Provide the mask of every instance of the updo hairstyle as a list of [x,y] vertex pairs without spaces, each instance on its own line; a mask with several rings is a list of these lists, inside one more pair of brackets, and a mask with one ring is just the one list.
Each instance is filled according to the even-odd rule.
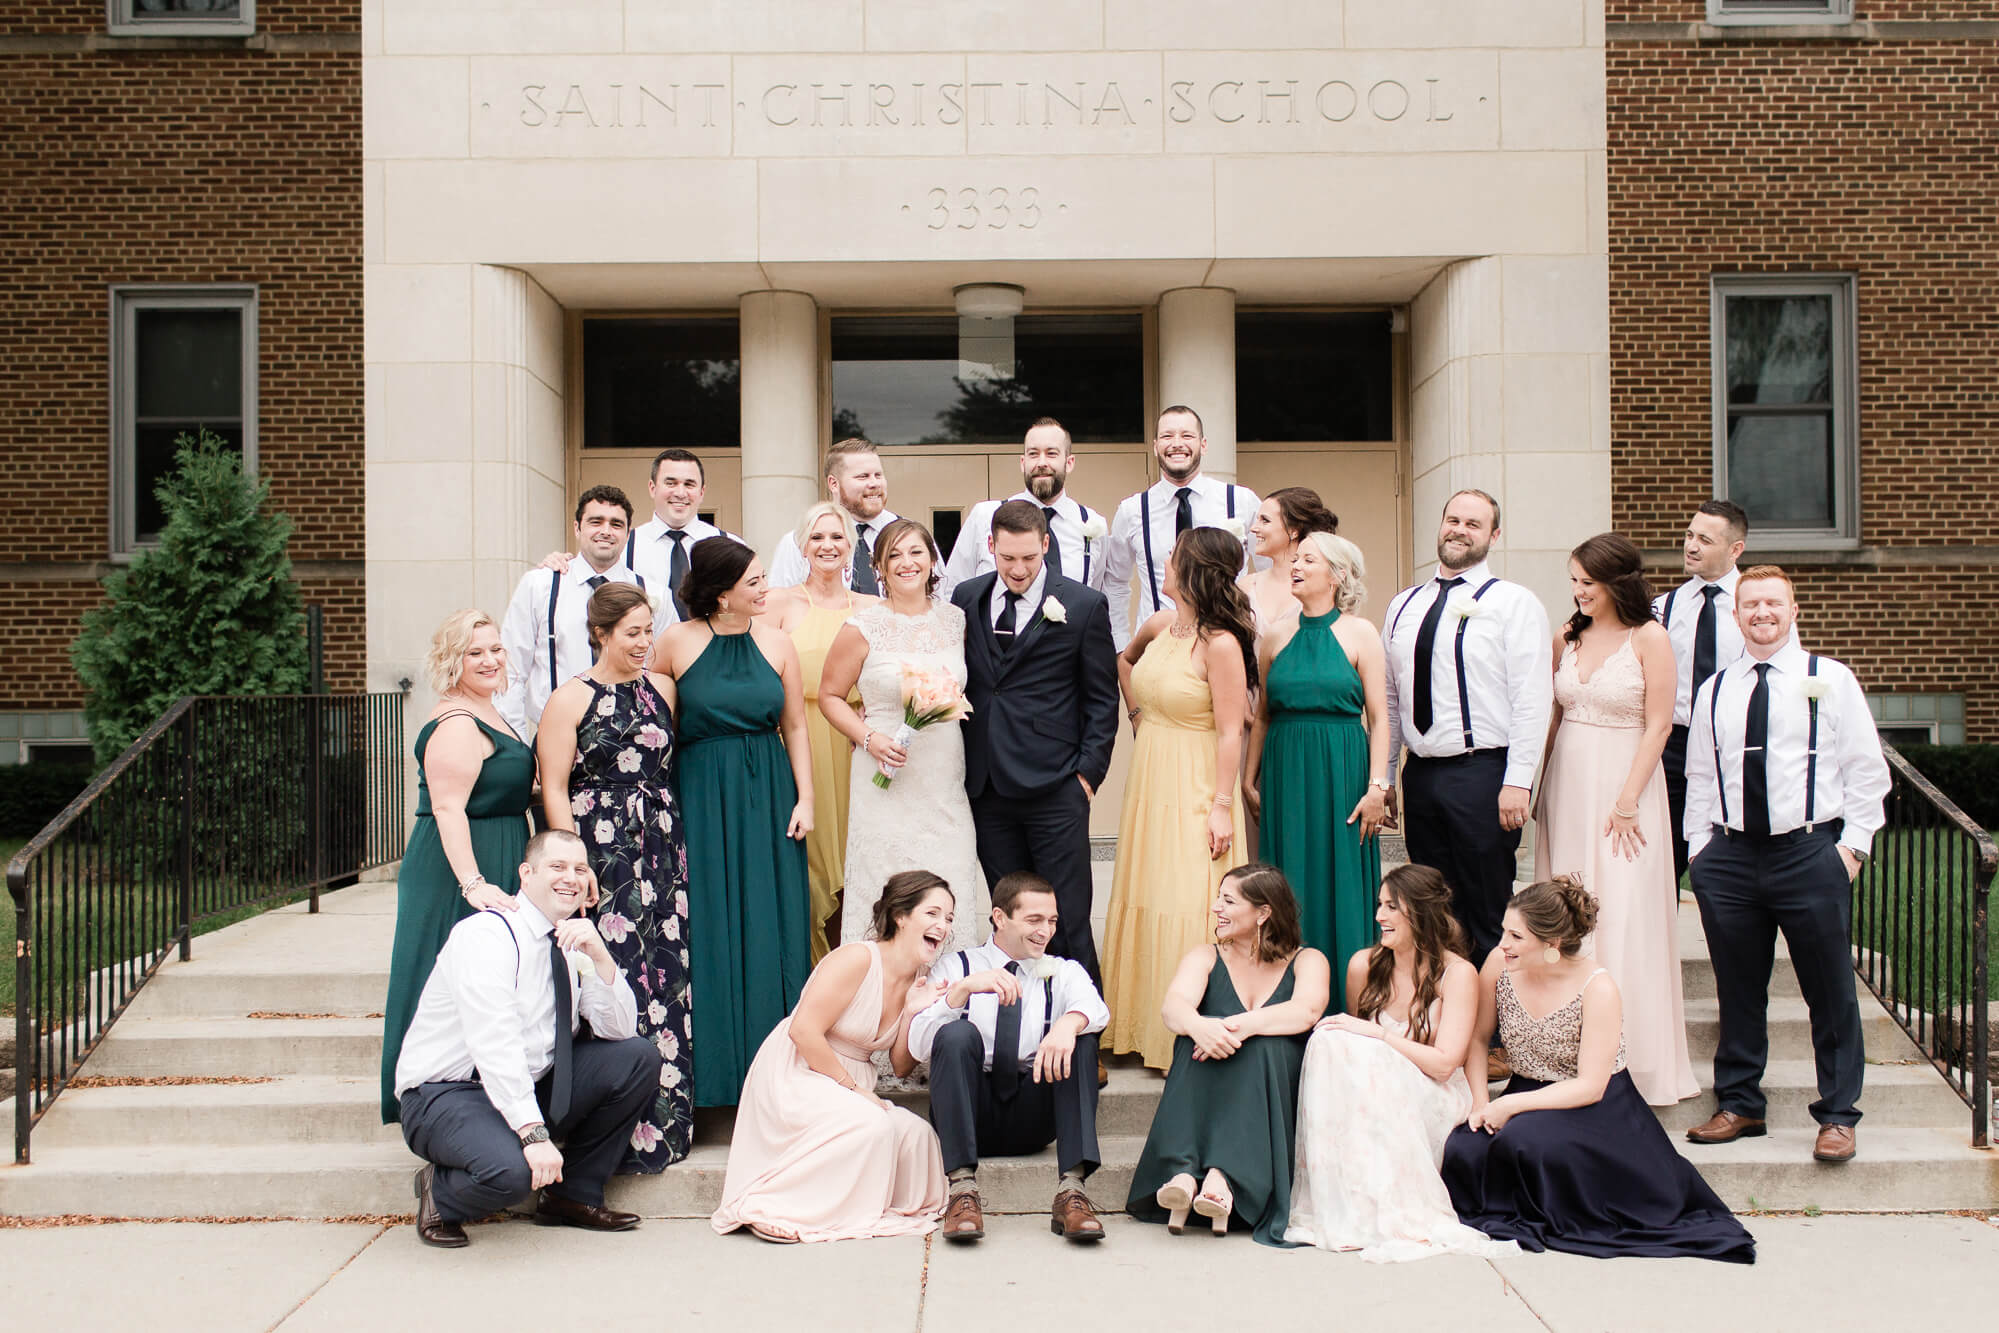
[[872,910],[870,934],[877,940],[887,942],[894,938],[903,922],[917,909],[931,891],[941,889],[950,892],[950,886],[944,878],[928,870],[909,870],[890,876],[885,883],[880,897]]
[[586,607],[586,624],[594,662],[604,642],[620,622],[632,611],[641,606],[651,607],[651,600],[644,590],[630,583],[610,583],[597,588],[590,597]]
[[690,619],[706,619],[716,613],[720,596],[740,583],[757,554],[751,547],[724,534],[701,541],[689,551],[689,566],[679,592],[687,606]]
[[1365,566],[1363,554],[1351,540],[1330,532],[1318,531],[1307,534],[1300,542],[1301,546],[1309,544],[1338,573],[1338,586],[1334,604],[1342,614],[1354,614],[1366,601],[1367,591],[1364,581]]
[[1314,532],[1336,533],[1338,529],[1338,516],[1326,508],[1319,494],[1313,488],[1290,486],[1275,490],[1264,498],[1278,504],[1282,523],[1289,541],[1295,543]]
[[1598,915],[1598,902],[1582,885],[1581,876],[1569,875],[1535,883],[1515,894],[1508,904],[1509,909],[1517,913],[1523,925],[1536,939],[1558,948],[1564,956],[1575,956],[1583,941],[1594,929]]
[[888,587],[887,562],[891,551],[912,531],[920,534],[932,560],[932,566],[925,593],[933,598],[941,578],[943,559],[934,536],[926,526],[914,519],[898,518],[881,531],[872,546],[872,556],[878,586],[886,598]]

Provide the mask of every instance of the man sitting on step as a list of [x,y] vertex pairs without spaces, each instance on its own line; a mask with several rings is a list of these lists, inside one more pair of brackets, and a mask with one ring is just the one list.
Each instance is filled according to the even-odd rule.
[[[484,1217],[540,1190],[536,1223],[616,1232],[638,1226],[638,1216],[604,1208],[604,1189],[642,1113],[657,1095],[662,1059],[653,1044],[637,1035],[635,996],[589,919],[575,916],[589,897],[590,876],[585,845],[574,833],[551,829],[529,840],[519,874],[518,911],[477,913],[454,926],[422,993],[397,1064],[396,1087],[405,1142],[427,1164],[416,1173],[417,1233],[424,1243],[450,1249],[467,1245],[463,1222]],[[594,1035],[577,1037],[581,1019]]]
[[908,1046],[917,1059],[928,1061],[932,1121],[938,1135],[951,1192],[941,1229],[947,1241],[975,1241],[984,1235],[977,1172],[980,1155],[1025,1155],[1057,1143],[1059,1176],[1052,1207],[1051,1231],[1072,1241],[1099,1241],[1104,1229],[1084,1191],[1087,1177],[1100,1164],[1096,1128],[1098,1035],[1108,1022],[1108,1008],[1081,964],[1045,954],[1058,925],[1057,899],[1048,881],[1028,871],[1003,875],[991,889],[993,933],[984,946],[939,957],[930,980],[947,985],[943,995],[911,1020]]

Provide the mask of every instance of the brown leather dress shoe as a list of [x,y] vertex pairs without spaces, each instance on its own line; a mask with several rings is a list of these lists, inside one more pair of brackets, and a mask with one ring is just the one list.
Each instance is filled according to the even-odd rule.
[[1488,1050],[1487,1065],[1487,1082],[1499,1082],[1509,1080],[1513,1072],[1507,1055],[1503,1047],[1493,1047]]
[[1725,1110],[1718,1110],[1714,1115],[1700,1125],[1687,1129],[1685,1137],[1691,1142],[1703,1144],[1723,1144],[1747,1137],[1759,1137],[1767,1134],[1767,1124],[1764,1120],[1747,1117]]
[[1097,1061],[1097,1086],[1101,1089],[1107,1086],[1109,1079],[1109,1072],[1103,1056],[1099,1054]]
[[544,1191],[534,1216],[536,1225],[550,1226],[559,1225],[606,1232],[627,1231],[638,1227],[641,1220],[637,1214],[614,1211],[599,1205],[589,1205],[550,1194]]
[[984,1234],[981,1198],[974,1188],[956,1193],[949,1200],[940,1229],[946,1240],[956,1242],[976,1241],[983,1238]]
[[1092,1204],[1081,1190],[1070,1189],[1058,1193],[1054,1198],[1051,1211],[1051,1231],[1069,1241],[1088,1242],[1101,1240],[1104,1235],[1104,1228]]
[[426,1164],[415,1173],[413,1180],[414,1193],[417,1200],[416,1231],[422,1243],[441,1248],[462,1248],[470,1244],[461,1224],[441,1220],[433,1195],[434,1165]]
[[1814,1159],[1821,1162],[1838,1163],[1852,1160],[1857,1152],[1856,1132],[1853,1126],[1828,1124],[1822,1126],[1817,1134],[1813,1155]]

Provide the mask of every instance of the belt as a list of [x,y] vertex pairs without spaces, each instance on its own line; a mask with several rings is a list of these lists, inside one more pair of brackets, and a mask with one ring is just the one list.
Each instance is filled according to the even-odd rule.
[[1764,835],[1753,835],[1718,824],[1711,826],[1715,835],[1735,840],[1740,840],[1759,845],[1786,845],[1820,837],[1838,838],[1843,830],[1843,820],[1834,818],[1783,832]]
[[1417,761],[1437,764],[1456,763],[1492,755],[1505,755],[1509,747],[1483,747],[1444,756],[1426,756],[1411,752],[1408,759],[1412,762]]

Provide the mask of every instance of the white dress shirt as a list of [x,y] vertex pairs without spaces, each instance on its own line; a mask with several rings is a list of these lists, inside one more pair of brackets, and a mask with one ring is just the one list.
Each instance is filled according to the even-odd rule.
[[[1816,678],[1808,676],[1809,656],[1794,638],[1770,657],[1765,768],[1770,833],[1783,834],[1805,826],[1811,689],[1820,691],[1816,778],[1811,822],[1845,821],[1839,842],[1865,857],[1885,819],[1883,804],[1891,776],[1861,685],[1844,663],[1821,655]],[[1739,832],[1743,827],[1743,746],[1750,696],[1756,684],[1755,660],[1746,653],[1707,681],[1695,697],[1688,741],[1685,827],[1690,857],[1704,849],[1717,823]],[[1715,729],[1720,735],[1720,768],[1716,768]]]
[[[1108,598],[1114,645],[1121,652],[1130,639],[1129,587],[1135,571],[1145,591],[1141,594],[1140,619],[1174,605],[1162,592],[1165,564],[1176,537],[1179,484],[1163,479],[1145,491],[1126,498],[1117,509],[1105,547],[1098,585]],[[1241,524],[1245,571],[1254,568],[1253,543],[1247,527],[1255,517],[1261,500],[1250,489],[1199,475],[1183,485],[1192,490],[1191,507],[1194,526]],[[1143,512],[1149,508],[1151,557],[1148,562]]]
[[[1044,564],[1034,579],[1020,597],[1015,616],[1015,633],[1017,637],[1028,628],[1043,599],[1048,575]],[[995,629],[1006,604],[1005,594],[1010,590],[1004,580],[996,578],[990,593],[987,610],[988,621]]]
[[[773,588],[796,586],[805,582],[810,572],[808,564],[798,546],[794,532],[788,530],[781,537],[768,569],[768,584]],[[884,529],[899,517],[885,507],[875,518],[866,521],[865,546],[872,551],[874,541]],[[853,559],[864,559],[858,540]],[[858,531],[863,522],[850,516]],[[851,587],[851,568],[846,580]]]
[[[1032,502],[1037,508],[1053,508],[1057,513],[1050,532],[1051,549],[1059,549],[1063,576],[1095,588],[1102,588],[1103,551],[1110,526],[1104,516],[1083,506],[1065,491],[1047,506],[1024,489],[1006,499]],[[940,595],[948,598],[954,587],[997,567],[988,545],[993,515],[1001,501],[987,500],[972,506],[945,568]],[[1087,531],[1097,531],[1094,537],[1085,535]]]
[[[952,1009],[942,996],[910,1020],[909,1050],[918,1061],[928,1061],[940,1028],[948,1022],[971,1021],[980,1031],[984,1045],[984,1069],[992,1066],[999,1002],[995,994],[972,994],[964,1009]],[[1043,956],[1057,967],[1052,980],[1055,1019],[1074,1012],[1086,1019],[1081,1035],[1102,1031],[1109,1021],[1108,1009],[1083,967],[1075,961]],[[931,982],[953,983],[969,975],[1004,967],[1012,958],[992,939],[969,951],[945,953],[929,972]],[[1023,974],[1018,1059],[1030,1062],[1042,1040],[1046,999],[1042,980]],[[1023,960],[1021,970],[1026,973],[1033,965]]]
[[[598,574],[581,555],[573,557],[566,572],[537,568],[529,571],[518,585],[499,628],[507,662],[507,685],[495,704],[522,741],[530,741],[552,691],[593,664],[586,620],[587,603],[594,590],[588,582]],[[621,561],[602,575],[610,583],[637,583],[632,570]],[[549,599],[552,584],[557,585],[554,624],[553,673],[550,656]]]
[[1735,591],[1740,575],[1739,568],[1732,568],[1718,580],[1709,581],[1696,577],[1684,581],[1671,595],[1671,620],[1666,619],[1667,595],[1654,599],[1653,616],[1665,622],[1675,657],[1677,682],[1673,718],[1674,726],[1689,726],[1693,663],[1698,623],[1705,599],[1702,589],[1712,584],[1721,590],[1714,599],[1716,628],[1714,669],[1718,672],[1742,654],[1744,644],[1735,613]]
[[1437,578],[1405,590],[1390,602],[1386,615],[1387,701],[1390,729],[1389,780],[1394,781],[1404,744],[1415,755],[1434,758],[1464,754],[1466,722],[1461,716],[1456,650],[1459,627],[1464,626],[1465,681],[1473,749],[1506,748],[1505,785],[1530,789],[1543,752],[1553,701],[1549,622],[1540,601],[1523,586],[1500,579],[1478,599],[1473,596],[1493,576],[1486,562],[1455,573],[1439,569],[1439,578],[1461,577],[1465,583],[1453,589],[1437,628],[1430,662],[1432,719],[1429,731],[1418,734],[1414,718],[1415,645],[1423,622],[1441,588]]
[[[656,631],[679,620],[670,591],[670,568],[674,542],[667,536],[671,526],[657,516],[634,529],[628,538],[626,562],[654,595]],[[724,536],[740,539],[697,517],[689,521],[682,529],[687,535],[682,541],[690,560],[694,546],[711,537]]]
[[[454,926],[427,980],[397,1061],[395,1084],[397,1096],[425,1083],[479,1079],[494,1107],[516,1131],[545,1119],[536,1099],[535,1084],[552,1068],[555,1036],[555,996],[547,942],[554,926],[524,895],[516,895],[516,911],[483,911]],[[636,998],[621,971],[609,985],[597,979],[596,965],[580,952],[568,952],[572,1034],[585,1018],[598,1038],[617,1040],[637,1035]]]

